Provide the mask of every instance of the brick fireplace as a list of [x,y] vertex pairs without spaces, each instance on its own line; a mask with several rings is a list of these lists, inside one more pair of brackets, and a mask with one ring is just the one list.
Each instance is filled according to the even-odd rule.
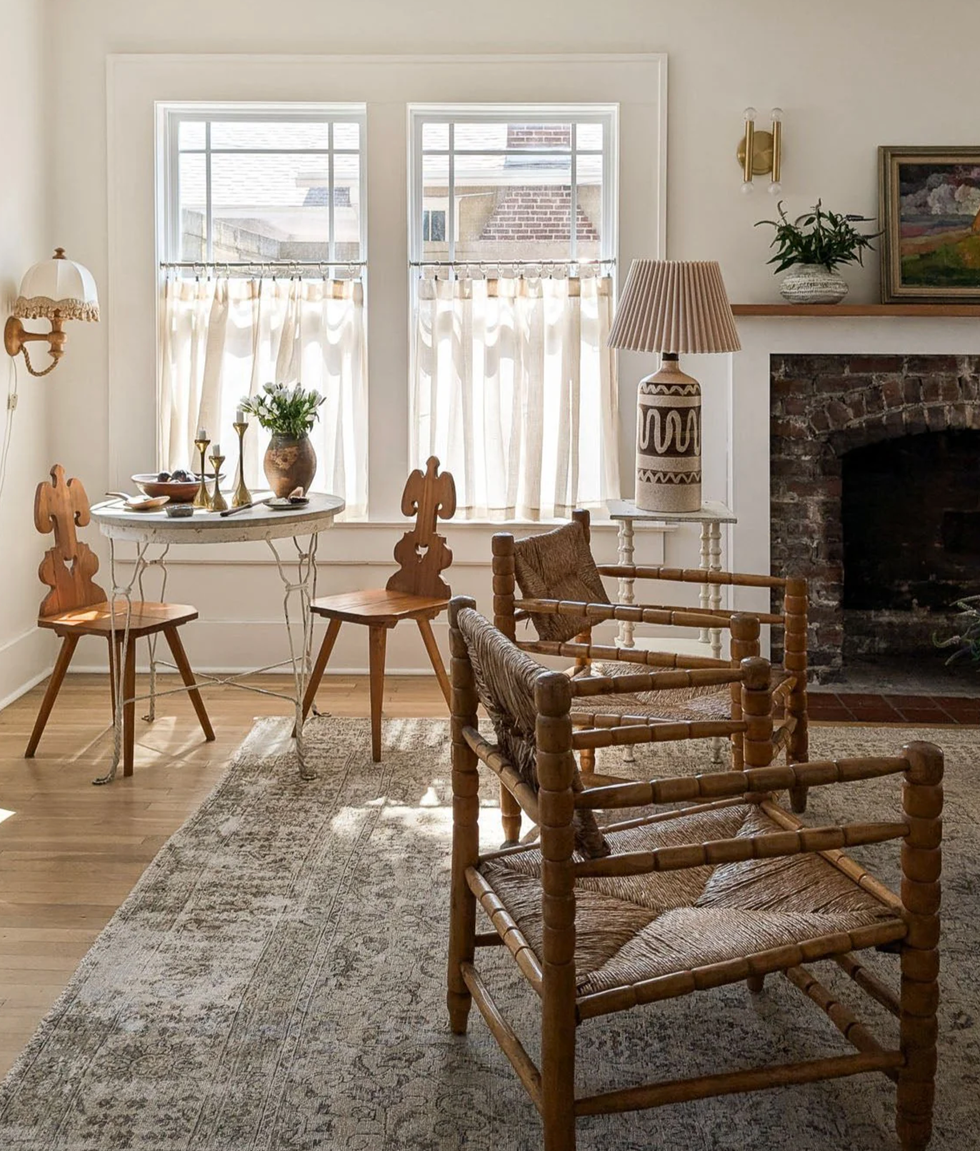
[[770,490],[772,571],[806,575],[811,585],[810,665],[818,682],[833,681],[849,659],[886,654],[934,656],[932,632],[945,632],[953,614],[945,607],[964,594],[980,594],[980,356],[783,354],[770,356]]

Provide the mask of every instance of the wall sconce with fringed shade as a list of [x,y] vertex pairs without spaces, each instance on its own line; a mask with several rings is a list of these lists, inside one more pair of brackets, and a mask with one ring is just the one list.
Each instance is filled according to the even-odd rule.
[[[28,371],[35,376],[45,376],[54,370],[63,355],[67,337],[63,329],[64,320],[99,321],[98,295],[94,279],[88,269],[66,258],[64,248],[57,248],[53,257],[30,268],[23,278],[19,295],[4,328],[4,348],[12,358],[23,353]],[[45,369],[38,371],[32,365],[27,344],[34,341],[47,341],[52,362]],[[48,319],[51,323],[51,331],[43,333],[35,333],[24,329],[23,320]]]
[[771,131],[755,130],[756,108],[748,107],[744,113],[744,132],[736,153],[743,174],[742,191],[748,193],[754,190],[753,177],[772,173],[768,191],[775,196],[781,192],[782,134],[782,109],[776,107],[771,110]]

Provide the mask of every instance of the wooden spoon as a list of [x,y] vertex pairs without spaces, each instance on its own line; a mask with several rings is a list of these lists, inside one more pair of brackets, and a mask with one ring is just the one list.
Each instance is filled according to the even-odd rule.
[[156,509],[168,503],[170,496],[148,497],[136,497],[122,492],[108,491],[106,495],[118,497],[124,501],[127,509],[134,511],[147,511]]

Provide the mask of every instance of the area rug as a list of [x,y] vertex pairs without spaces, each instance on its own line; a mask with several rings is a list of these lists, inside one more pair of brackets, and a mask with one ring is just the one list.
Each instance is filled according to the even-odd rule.
[[[83,961],[71,983],[0,1088],[0,1146],[6,1151],[199,1151],[366,1151],[465,1148],[469,1151],[536,1151],[542,1146],[538,1117],[475,1009],[468,1037],[450,1035],[445,1010],[447,895],[451,823],[447,724],[433,721],[392,721],[384,727],[384,763],[372,764],[367,721],[321,718],[307,728],[318,779],[302,783],[289,750],[287,720],[260,720],[212,796],[169,841]],[[758,997],[739,984],[591,1022],[579,1029],[579,1089],[599,1090],[647,1080],[838,1053],[846,1049],[825,1017],[782,979],[772,978]],[[970,730],[820,729],[813,733],[813,756],[890,753],[908,738],[933,738],[948,752],[940,1074],[933,1148],[960,1151],[979,1145],[978,951],[980,831],[977,735]],[[719,1151],[894,1150],[894,1087],[881,1076],[855,1078],[580,1121],[580,1151]],[[884,818],[896,807],[900,781],[892,779],[811,792],[812,820]],[[515,980],[502,948],[482,952],[492,986],[535,1054],[534,995]],[[704,767],[705,746],[646,748],[639,774],[686,773]],[[865,1003],[832,964],[817,967],[892,1042],[894,1021]],[[884,879],[896,882],[897,844],[874,849]],[[486,788],[487,848],[500,840],[493,787]],[[874,964],[894,978],[895,957],[872,956]]]

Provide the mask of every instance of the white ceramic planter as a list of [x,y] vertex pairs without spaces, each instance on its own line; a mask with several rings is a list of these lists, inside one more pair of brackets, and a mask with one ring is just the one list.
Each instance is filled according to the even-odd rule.
[[844,299],[848,292],[848,285],[838,271],[829,271],[824,265],[804,264],[797,264],[788,271],[780,284],[780,295],[789,302],[799,304],[835,304]]

